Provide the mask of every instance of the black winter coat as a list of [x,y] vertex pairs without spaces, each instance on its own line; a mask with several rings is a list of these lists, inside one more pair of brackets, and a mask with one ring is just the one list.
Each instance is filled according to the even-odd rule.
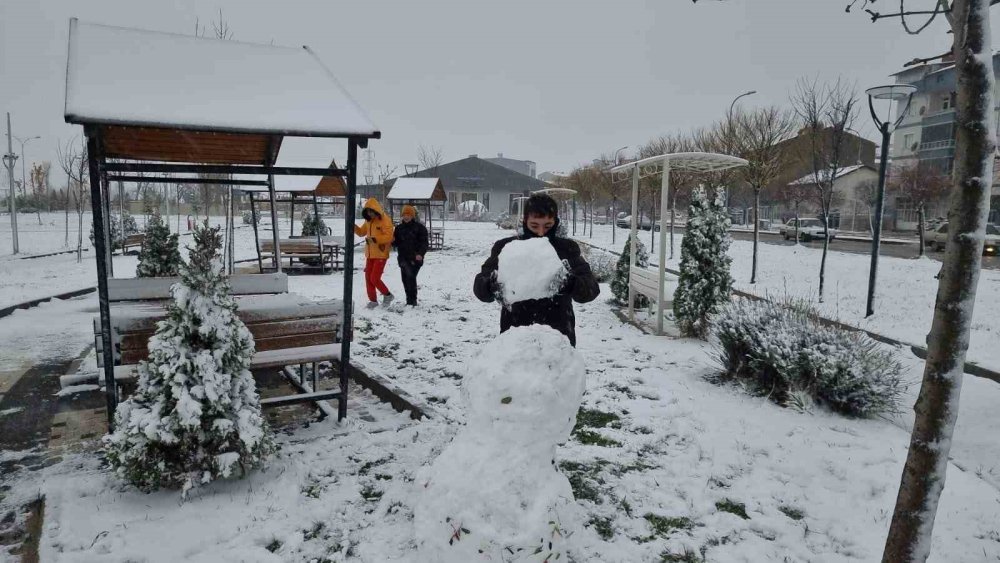
[[[576,346],[575,323],[572,301],[586,303],[595,300],[601,291],[588,263],[582,257],[578,244],[572,240],[555,236],[557,225],[547,235],[559,258],[568,262],[570,273],[561,291],[551,298],[520,301],[501,309],[500,331],[504,332],[513,326],[540,324],[550,326],[568,337],[572,346]],[[514,240],[531,238],[535,236],[524,227],[525,235],[501,239],[494,244],[490,256],[484,263],[480,273],[475,276],[474,291],[477,298],[484,302],[492,302],[497,299],[498,291],[496,276],[499,255],[505,245]]]
[[398,259],[410,262],[414,262],[417,255],[424,256],[428,248],[428,233],[426,227],[414,219],[408,222],[402,222],[395,227],[394,234],[393,245],[397,250]]

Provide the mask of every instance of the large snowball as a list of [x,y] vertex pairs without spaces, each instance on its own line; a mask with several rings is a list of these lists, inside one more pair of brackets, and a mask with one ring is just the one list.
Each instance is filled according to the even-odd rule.
[[566,477],[557,471],[554,464],[555,445],[568,439],[585,389],[585,366],[564,335],[548,327],[535,325],[510,329],[488,344],[471,364],[463,381],[463,396],[467,402],[468,422],[436,460],[419,472],[416,480],[420,500],[413,515],[420,561],[444,562],[503,561],[537,561],[536,549],[542,548],[544,553],[561,553],[560,560],[568,560],[568,533],[582,525],[582,515],[574,503],[572,490]]
[[515,240],[505,245],[498,258],[498,281],[500,285],[504,302],[510,304],[526,300],[552,297],[558,290],[566,276],[565,267],[547,238],[538,237],[525,240]]

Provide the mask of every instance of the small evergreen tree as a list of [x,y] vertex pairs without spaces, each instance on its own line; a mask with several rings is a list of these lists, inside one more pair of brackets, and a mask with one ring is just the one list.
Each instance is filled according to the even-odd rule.
[[[112,214],[109,221],[110,225],[112,250],[121,249],[124,236],[137,233],[138,227],[134,217],[126,211],[120,217],[119,214]],[[91,226],[89,237],[92,246],[95,246],[94,230]],[[122,224],[125,224],[125,231],[123,236],[122,229]]]
[[231,475],[237,466],[244,470],[262,463],[274,449],[273,439],[262,415],[254,381],[248,369],[255,348],[252,335],[235,314],[236,305],[230,294],[219,254],[221,240],[218,227],[209,228],[207,222],[194,231],[195,248],[190,251],[189,263],[180,268],[182,282],[171,287],[172,298],[166,320],[160,322],[149,344],[149,360],[140,363],[138,387],[134,395],[119,405],[115,419],[115,431],[106,437],[108,461],[117,474],[143,491],[149,491],[164,487],[181,487],[184,493],[192,487]]
[[683,238],[679,280],[673,303],[674,314],[679,328],[684,335],[704,338],[708,336],[710,316],[718,312],[724,303],[729,301],[733,282],[730,272],[731,259],[727,252],[730,245],[729,229],[730,223],[724,204],[724,196],[721,189],[717,189],[714,197],[709,199],[703,187],[693,190],[685,234]]
[[137,277],[166,277],[178,275],[180,266],[182,262],[178,247],[178,234],[171,234],[167,226],[158,213],[154,211],[146,227],[144,243],[139,255],[139,262],[137,268]]
[[306,236],[314,236],[318,234],[323,235],[326,231],[326,225],[322,218],[317,216],[314,218],[312,214],[306,212],[302,217],[301,235]]
[[[629,292],[629,273],[632,237],[626,240],[623,251],[617,262],[614,278],[610,284],[615,301],[622,305],[627,305]],[[639,267],[649,267],[649,256],[642,242],[636,236],[637,250],[636,262]],[[645,295],[635,294],[633,306],[637,308],[649,307],[649,300]]]
[[125,237],[131,234],[135,234],[139,232],[139,228],[135,219],[128,211],[123,211],[122,214],[122,219],[121,219]]

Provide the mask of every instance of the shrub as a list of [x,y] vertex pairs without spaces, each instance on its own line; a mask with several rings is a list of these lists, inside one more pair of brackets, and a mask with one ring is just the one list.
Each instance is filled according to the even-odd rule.
[[861,333],[821,325],[815,312],[802,304],[790,302],[780,303],[740,299],[734,301],[719,314],[712,324],[718,342],[719,358],[725,370],[725,377],[741,381],[780,404],[801,408],[807,395],[817,403],[844,414],[867,417],[897,412],[903,387],[902,369],[893,352],[883,349],[878,343]]
[[[612,293],[616,302],[622,305],[628,305],[630,256],[632,237],[630,236],[626,241],[624,248],[617,262],[615,272],[611,284]],[[642,242],[636,236],[636,266],[644,268],[649,267],[649,256]],[[638,293],[633,296],[633,306],[637,308],[644,308],[649,306],[649,301],[646,296]]]
[[678,327],[683,335],[706,338],[710,329],[710,320],[730,298],[732,279],[730,272],[731,259],[727,253],[731,242],[728,231],[730,224],[724,204],[724,192],[716,188],[714,195],[708,195],[703,187],[693,189],[684,238],[681,244],[680,273],[673,303],[673,308]]

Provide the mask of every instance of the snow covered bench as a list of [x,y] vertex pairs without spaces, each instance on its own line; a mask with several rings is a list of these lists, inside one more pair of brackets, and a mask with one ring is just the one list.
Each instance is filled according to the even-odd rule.
[[122,246],[122,252],[123,254],[127,253],[130,247],[137,247],[141,250],[142,246],[144,245],[145,235],[144,233],[136,233],[127,235],[124,240]]
[[[634,311],[633,306],[635,294],[645,295],[655,305],[657,314],[662,317],[665,311],[671,308],[674,294],[678,284],[677,277],[664,271],[663,298],[661,302],[659,293],[660,289],[659,282],[659,271],[643,267],[636,266],[630,268],[629,283],[629,311],[630,319],[634,320]],[[658,322],[658,327],[663,325]]]
[[[316,238],[312,236],[297,238],[287,238],[279,240],[280,248],[280,260],[288,259],[288,267],[293,269],[294,261],[298,261],[300,267],[307,268],[317,268],[325,273],[328,268],[332,270],[342,268],[342,237],[323,236],[319,245]],[[263,239],[259,243],[262,260],[274,258],[274,240]]]
[[[262,405],[270,406],[323,399],[336,398],[334,392],[315,392],[315,363],[339,359],[343,309],[341,301],[314,301],[303,296],[287,293],[287,276],[283,274],[249,274],[231,276],[230,283],[239,308],[237,314],[254,337],[256,352],[250,363],[250,370],[313,365],[313,386],[306,392],[302,381],[294,382],[304,393],[262,400]],[[132,280],[109,280],[109,295],[111,299],[111,331],[116,381],[127,381],[136,378],[138,363],[148,357],[148,341],[155,332],[157,323],[165,317],[169,288],[178,278],[149,278]],[[103,367],[103,351],[99,318],[94,318],[94,327],[98,367]]]

